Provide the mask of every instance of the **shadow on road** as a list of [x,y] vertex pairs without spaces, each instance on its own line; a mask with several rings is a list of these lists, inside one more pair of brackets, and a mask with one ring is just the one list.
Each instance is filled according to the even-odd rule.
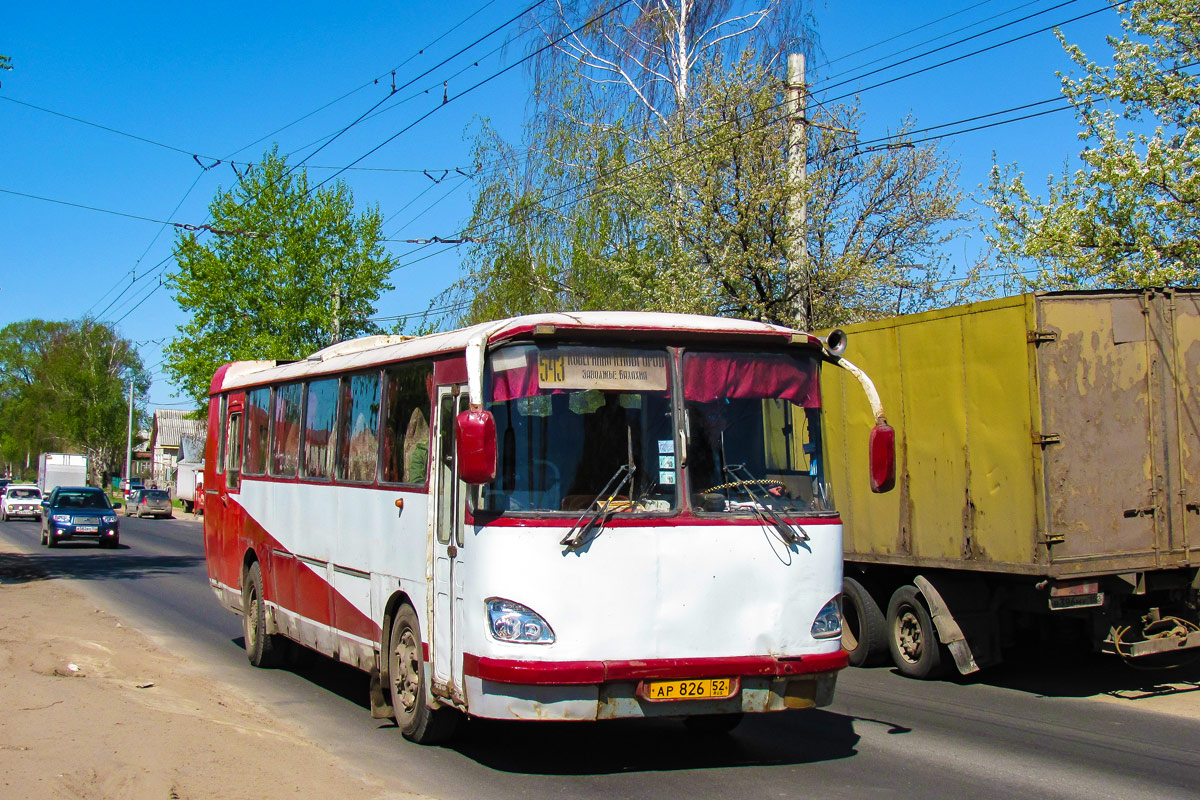
[[191,556],[139,556],[133,559],[123,552],[131,549],[125,544],[113,550],[100,548],[94,544],[62,543],[54,554],[0,553],[0,584],[22,583],[55,578],[66,578],[82,580],[122,580],[143,578],[181,572],[203,564],[203,558]]
[[1004,664],[982,672],[979,682],[1048,697],[1082,697],[1103,694],[1135,701],[1142,698],[1200,691],[1200,655],[1194,651],[1149,657],[1129,663],[1114,655],[1074,651],[1063,648],[1031,652],[1019,652]]
[[[854,717],[818,710],[801,710],[748,716],[732,734],[721,736],[701,736],[690,733],[678,719],[620,720],[593,722],[513,722],[464,718],[449,748],[489,768],[514,773],[536,775],[591,775],[729,767],[791,765],[854,757],[859,736],[853,731]],[[310,650],[300,648],[286,670],[360,707],[365,715],[370,713],[368,677],[365,673]],[[379,721],[379,729],[397,737],[401,736],[393,720]],[[889,733],[906,734],[909,729],[883,722]],[[244,649],[244,640],[240,637],[231,641]]]
[[[1152,697],[1200,692],[1200,653],[1192,651],[1148,657],[1130,663],[1114,655],[1097,653],[1070,646],[1043,643],[1037,646],[1027,646],[1005,654],[1005,662],[968,676],[959,675],[951,665],[949,674],[942,680],[961,685],[988,685],[1020,691],[1042,697],[1076,698],[1106,695],[1132,701]],[[878,667],[898,674],[895,668]]]
[[703,736],[690,733],[680,721],[668,719],[619,720],[590,723],[548,722],[502,722],[478,719],[466,719],[450,748],[489,768],[513,773],[566,776],[790,765],[854,757],[859,736],[854,732],[852,717],[819,710],[803,710],[747,716],[738,729],[727,735]]
[[[368,714],[370,709],[369,694],[369,681],[366,673],[356,668],[299,645],[290,644],[285,664],[280,669],[287,670],[324,690],[359,706]],[[243,636],[230,640],[240,648],[245,649],[245,642]]]

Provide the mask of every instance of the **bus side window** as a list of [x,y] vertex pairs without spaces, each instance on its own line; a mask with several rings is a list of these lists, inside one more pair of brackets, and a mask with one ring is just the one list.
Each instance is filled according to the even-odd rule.
[[296,477],[298,467],[301,418],[301,402],[303,385],[298,383],[276,387],[272,415],[270,475],[277,477]]
[[267,456],[266,449],[268,444],[270,388],[260,388],[248,392],[245,407],[245,444],[242,473],[247,476],[260,476],[265,473]]
[[226,483],[227,489],[237,489],[240,481],[241,457],[241,424],[242,416],[241,412],[233,412],[229,416],[227,425],[225,451],[226,458],[225,463]]
[[307,388],[302,473],[304,477],[328,480],[333,475],[334,447],[334,428],[337,407],[338,379],[326,379],[310,382]]
[[382,451],[380,477],[382,483],[421,485],[426,483],[430,434],[429,416],[432,369],[429,364],[401,364],[386,370],[383,431],[381,437]]
[[378,373],[368,373],[341,378],[341,400],[339,405],[337,479],[361,483],[374,481],[377,469],[379,413],[380,409],[380,377]]

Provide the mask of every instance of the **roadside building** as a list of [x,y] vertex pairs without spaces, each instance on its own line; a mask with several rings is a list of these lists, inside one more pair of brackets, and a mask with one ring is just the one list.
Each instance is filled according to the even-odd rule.
[[154,412],[149,443],[149,451],[151,460],[149,482],[161,488],[166,488],[173,485],[176,465],[193,447],[195,442],[204,440],[204,420],[186,418],[192,411],[168,409],[158,409]]

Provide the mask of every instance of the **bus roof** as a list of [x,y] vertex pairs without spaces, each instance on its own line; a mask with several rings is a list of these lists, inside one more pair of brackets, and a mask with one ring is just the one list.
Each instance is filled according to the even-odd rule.
[[589,311],[585,312],[560,312],[526,315],[425,336],[368,336],[334,344],[293,363],[266,360],[232,362],[219,369],[213,379],[210,393],[214,394],[227,389],[330,373],[339,373],[412,358],[464,351],[470,341],[482,333],[490,344],[550,326],[557,334],[565,330],[590,331],[618,331],[636,334],[697,334],[788,337],[798,334],[814,345],[821,343],[817,337],[775,324],[699,315],[624,311]]

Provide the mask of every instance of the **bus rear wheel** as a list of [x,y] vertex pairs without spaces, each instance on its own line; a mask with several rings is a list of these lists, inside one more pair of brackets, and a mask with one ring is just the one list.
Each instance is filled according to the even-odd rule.
[[260,565],[255,561],[248,570],[243,581],[242,599],[244,642],[248,658],[251,664],[257,667],[268,668],[277,666],[281,663],[284,646],[279,635],[267,634],[266,615],[266,608],[263,596],[263,582]]
[[453,734],[457,724],[457,712],[448,708],[433,709],[428,705],[422,643],[418,621],[414,609],[406,604],[399,608],[392,622],[388,658],[388,676],[396,722],[405,738],[420,744],[437,744],[447,741]]

